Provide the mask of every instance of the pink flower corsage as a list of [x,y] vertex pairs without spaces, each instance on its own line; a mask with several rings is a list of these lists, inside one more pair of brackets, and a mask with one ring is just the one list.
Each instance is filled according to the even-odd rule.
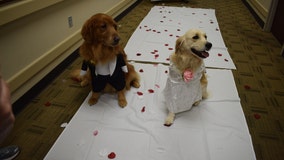
[[188,82],[193,79],[193,72],[189,69],[188,69],[184,71],[183,76],[185,82]]

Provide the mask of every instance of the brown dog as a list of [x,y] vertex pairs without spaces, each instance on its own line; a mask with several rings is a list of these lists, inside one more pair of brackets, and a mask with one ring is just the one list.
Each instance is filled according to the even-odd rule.
[[182,36],[177,39],[176,43],[175,52],[171,56],[171,61],[169,69],[169,75],[166,86],[164,91],[165,93],[166,104],[169,111],[168,115],[165,121],[165,125],[169,126],[173,123],[176,112],[177,113],[183,112],[191,109],[193,105],[198,105],[202,98],[207,98],[207,79],[205,73],[205,68],[204,64],[203,59],[208,57],[210,55],[207,51],[211,49],[212,45],[211,43],[207,41],[207,37],[205,33],[200,30],[196,29],[191,29]]
[[[118,102],[119,106],[124,107],[127,105],[127,101],[125,97],[125,90],[130,88],[132,86],[138,88],[140,87],[139,76],[135,70],[133,65],[129,64],[127,60],[127,55],[119,44],[120,38],[118,34],[116,22],[109,16],[105,14],[100,13],[93,16],[85,22],[82,28],[81,33],[84,41],[80,48],[80,54],[84,60],[81,72],[78,70],[73,73],[71,77],[75,78],[81,82],[81,86],[84,86],[91,82],[92,84],[92,95],[88,102],[91,105],[96,104],[102,92],[114,92],[118,94]],[[82,74],[88,69],[87,74]]]

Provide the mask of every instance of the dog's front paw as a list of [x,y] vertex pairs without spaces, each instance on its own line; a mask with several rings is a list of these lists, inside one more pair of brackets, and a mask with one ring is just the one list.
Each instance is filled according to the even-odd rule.
[[175,114],[170,112],[167,117],[165,121],[164,126],[167,126],[168,127],[172,125],[175,117]]
[[132,82],[132,86],[135,88],[139,88],[140,86],[140,85],[139,81],[136,80]]
[[125,99],[121,99],[117,101],[119,102],[118,103],[121,108],[125,108],[123,107],[127,106],[127,101]]
[[124,108],[127,104],[127,99],[126,101],[124,90],[120,91],[118,91],[118,103],[121,108]]
[[90,98],[88,102],[89,105],[91,106],[97,103],[98,102],[98,98]]
[[98,101],[100,94],[98,93],[93,92],[91,97],[88,102],[88,103],[90,106],[96,104]]
[[87,86],[89,82],[87,81],[89,80],[82,80],[80,84],[83,88],[84,87]]

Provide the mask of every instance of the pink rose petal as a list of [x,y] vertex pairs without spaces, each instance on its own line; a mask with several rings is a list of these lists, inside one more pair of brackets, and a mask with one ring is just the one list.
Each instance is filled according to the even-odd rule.
[[95,130],[93,133],[94,136],[97,136],[98,134],[98,130]]

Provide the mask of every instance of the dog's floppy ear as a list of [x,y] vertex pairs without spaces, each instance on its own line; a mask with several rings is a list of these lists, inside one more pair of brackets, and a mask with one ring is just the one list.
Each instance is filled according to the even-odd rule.
[[88,43],[92,43],[94,39],[94,30],[95,26],[94,26],[95,24],[94,17],[92,17],[86,21],[83,26],[81,32],[81,34],[84,40]]
[[175,51],[177,53],[181,50],[182,44],[184,41],[184,37],[182,36],[180,37],[176,40]]

